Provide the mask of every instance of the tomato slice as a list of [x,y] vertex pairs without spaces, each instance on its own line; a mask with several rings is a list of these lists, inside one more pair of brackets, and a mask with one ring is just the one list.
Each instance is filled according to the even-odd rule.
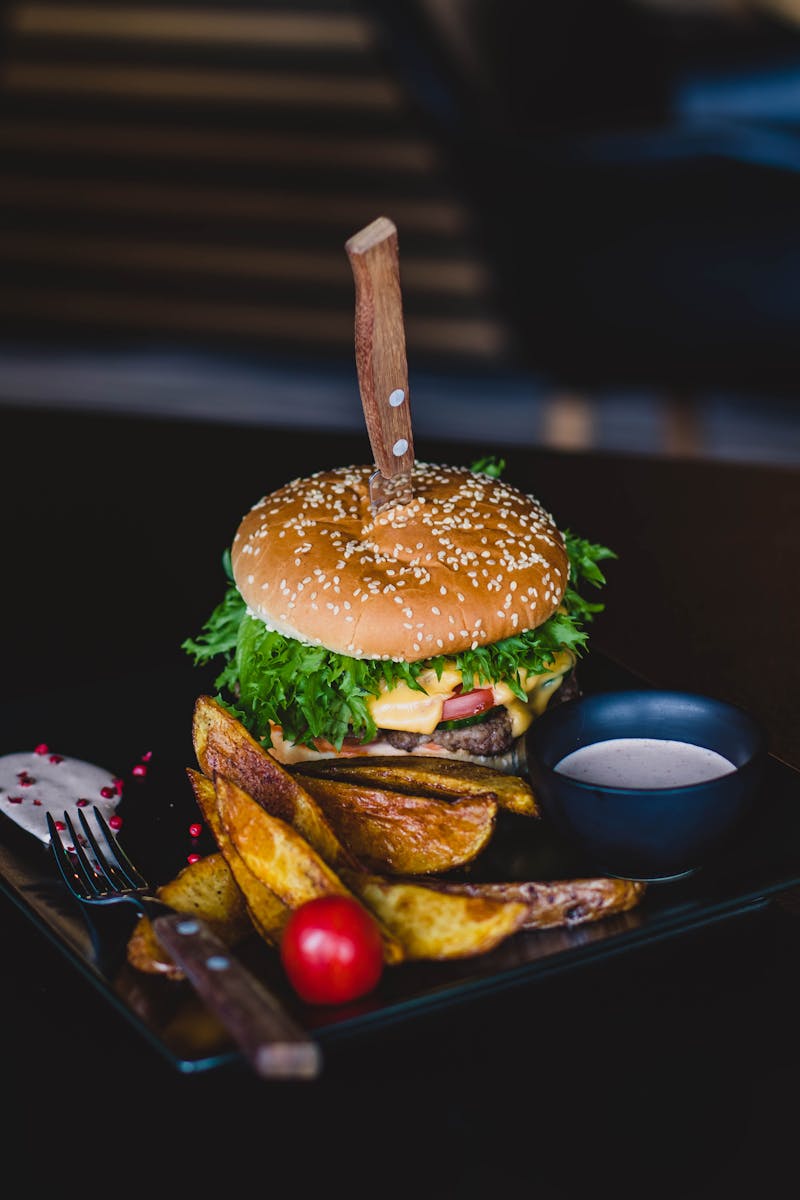
[[489,688],[478,688],[465,693],[459,693],[445,700],[442,707],[442,720],[460,720],[480,714],[493,706],[493,690]]
[[319,737],[313,739],[314,746],[319,753],[331,753],[340,756],[360,756],[366,753],[366,746],[358,738],[346,736],[342,745],[341,750],[337,751],[336,747],[325,738]]

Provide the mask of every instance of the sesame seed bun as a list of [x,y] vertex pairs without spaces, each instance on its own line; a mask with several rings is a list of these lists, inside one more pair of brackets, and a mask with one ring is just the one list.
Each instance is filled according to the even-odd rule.
[[370,466],[342,467],[295,480],[258,501],[241,522],[232,546],[231,558],[235,582],[251,612],[281,634],[352,657],[416,661],[486,645],[543,624],[561,604],[568,579],[568,559],[560,530],[535,498],[495,478],[463,468],[417,463],[413,473],[414,501],[373,515],[369,498]]

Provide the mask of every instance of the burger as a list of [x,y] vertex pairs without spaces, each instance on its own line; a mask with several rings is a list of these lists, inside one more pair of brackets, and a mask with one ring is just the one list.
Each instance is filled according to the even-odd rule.
[[182,643],[197,665],[217,660],[216,696],[274,756],[286,764],[341,755],[425,754],[489,763],[502,770],[518,770],[525,732],[555,699],[574,692],[576,663],[586,646],[588,624],[603,605],[589,602],[580,589],[605,583],[599,563],[613,552],[560,529],[536,498],[501,480],[503,465],[490,458],[464,468],[415,461],[412,475],[413,499],[374,513],[370,501],[370,465],[345,466],[298,478],[259,499],[244,516],[223,558],[229,588],[197,636]]

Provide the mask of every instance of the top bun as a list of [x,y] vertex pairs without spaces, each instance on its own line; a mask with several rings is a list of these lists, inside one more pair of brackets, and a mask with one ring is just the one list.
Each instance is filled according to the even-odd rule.
[[552,518],[534,498],[497,479],[462,468],[416,463],[413,472],[414,500],[373,515],[368,486],[374,466],[346,466],[297,479],[259,500],[242,520],[231,549],[235,582],[251,613],[281,634],[352,657],[417,661],[479,647],[539,626],[560,606],[567,585],[569,565],[563,539]]

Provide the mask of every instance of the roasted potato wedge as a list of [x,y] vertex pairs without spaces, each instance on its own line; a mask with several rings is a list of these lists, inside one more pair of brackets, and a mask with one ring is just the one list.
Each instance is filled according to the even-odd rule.
[[[497,808],[497,799],[473,785],[464,796],[441,783],[441,796],[410,797],[410,790],[383,794],[368,785],[361,789],[317,776],[295,776],[255,741],[237,719],[210,697],[202,696],[196,701],[193,722],[193,742],[199,765],[209,779],[217,773],[241,788],[265,809],[300,833],[331,868],[364,869],[380,872],[420,874],[445,871],[472,860],[492,836]],[[503,778],[490,771],[491,779]]]
[[488,843],[495,829],[497,802],[492,794],[480,794],[449,800],[380,789],[322,776],[303,776],[303,785],[318,803],[341,841],[371,870],[378,873],[418,875],[447,871],[472,861]]
[[427,882],[428,886],[450,895],[492,898],[517,901],[526,905],[528,911],[520,928],[527,930],[576,926],[631,909],[637,905],[645,894],[646,886],[643,882],[606,877],[549,881],[493,882],[457,882],[433,880]]
[[[157,889],[157,895],[178,911],[193,914],[203,918],[226,944],[232,947],[246,938],[254,930],[244,900],[222,853],[213,853],[183,868],[177,876]],[[127,959],[132,966],[143,972],[162,975],[172,979],[182,979],[184,975],[161,946],[147,918],[141,918],[135,926],[127,944]]]
[[345,873],[346,881],[362,901],[401,941],[408,960],[443,960],[480,955],[492,949],[521,928],[528,912],[526,903],[500,897],[485,897],[454,893],[428,887],[426,883],[412,880],[398,881],[360,873]]
[[[644,883],[607,878],[506,882],[459,882],[434,878],[436,874],[474,860],[492,836],[499,806],[531,816],[539,815],[533,793],[524,780],[473,764],[411,756],[319,761],[288,770],[256,742],[227,710],[205,695],[195,705],[192,736],[200,771],[186,769],[201,813],[220,850],[183,869],[177,877],[157,890],[161,897],[179,911],[201,915],[230,947],[255,932],[276,948],[291,912],[309,899],[326,894],[350,894],[370,910],[381,928],[386,963],[462,958],[486,953],[517,931],[578,925],[635,907],[646,890]],[[139,920],[126,947],[129,964],[138,970],[179,980],[183,975],[157,941],[148,920]]]
[[318,895],[347,894],[355,896],[372,912],[383,932],[386,961],[393,964],[408,958],[446,959],[483,953],[518,929],[528,910],[527,905],[514,900],[453,895],[428,889],[412,881],[397,882],[359,870],[335,872],[290,825],[266,812],[241,788],[219,776],[215,781],[219,815],[225,828],[248,868],[293,908]]
[[322,778],[375,787],[384,787],[417,795],[429,795],[450,799],[492,793],[500,807],[527,816],[541,816],[531,785],[519,776],[509,775],[480,764],[421,755],[398,755],[394,756],[357,756],[340,759],[325,759],[301,763],[291,769],[293,774],[307,783],[311,778]]
[[198,772],[187,768],[188,774],[200,811],[226,862],[236,883],[244,898],[251,920],[262,938],[277,947],[292,909],[250,870],[236,849],[223,824],[217,806],[217,796],[214,782]]
[[256,742],[240,722],[218,703],[208,696],[201,696],[195,701],[192,730],[194,751],[201,770],[206,777],[213,780],[216,774],[222,776],[242,789],[268,812],[296,829],[328,863],[358,869],[360,865],[355,855],[340,842],[321,809],[304,788],[273,756]]
[[[214,780],[219,816],[225,831],[250,872],[263,882],[291,910],[316,897],[333,894],[355,895],[302,835],[285,821],[269,813],[238,785],[218,775]],[[384,942],[384,958],[387,963],[397,963],[404,957],[402,943],[378,918]],[[364,872],[360,869],[350,873],[355,878]]]

